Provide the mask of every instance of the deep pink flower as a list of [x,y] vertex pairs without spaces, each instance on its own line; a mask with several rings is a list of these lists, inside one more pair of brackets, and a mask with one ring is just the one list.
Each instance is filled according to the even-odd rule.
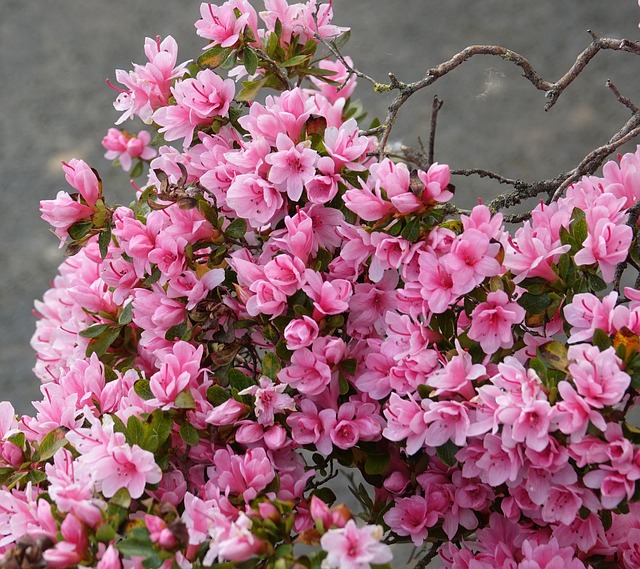
[[278,379],[283,383],[287,384],[296,389],[300,392],[307,395],[318,395],[323,392],[331,380],[331,370],[328,365],[316,356],[313,352],[306,348],[302,348],[295,351],[291,359],[291,364],[281,370],[278,374]]
[[218,45],[224,48],[237,46],[240,36],[248,26],[253,33],[254,37],[258,38],[257,25],[257,13],[250,3],[245,0],[231,0],[220,6],[204,2],[200,6],[201,19],[195,23],[198,35],[213,41],[202,49],[206,49]]
[[246,503],[253,499],[268,486],[275,476],[271,462],[262,448],[248,449],[244,455],[237,455],[227,449],[221,449],[215,452],[213,460],[214,467],[209,468],[209,474],[216,484],[223,490],[227,490],[233,494],[241,495]]
[[312,318],[303,315],[302,318],[292,320],[286,327],[283,333],[286,341],[286,345],[289,350],[295,350],[310,346],[317,337],[319,332],[318,324]]
[[278,217],[284,203],[280,192],[276,190],[272,183],[254,174],[250,173],[238,175],[230,185],[226,195],[226,204],[235,211],[238,216],[247,220],[252,227],[258,228],[268,224]]
[[151,139],[151,135],[145,130],[140,131],[136,136],[121,130],[110,128],[107,134],[102,141],[102,145],[106,149],[105,158],[109,160],[118,160],[123,170],[126,172],[130,171],[132,167],[132,159],[137,158],[143,160],[149,160],[155,157],[157,153],[155,149],[149,146]]

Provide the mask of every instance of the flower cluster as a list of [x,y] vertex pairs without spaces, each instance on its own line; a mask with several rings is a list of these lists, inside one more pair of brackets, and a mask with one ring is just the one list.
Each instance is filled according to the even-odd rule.
[[[39,317],[33,341],[42,393],[34,417],[15,418],[10,404],[0,404],[0,543],[5,563],[20,563],[27,554],[55,569],[84,565],[101,569],[199,567],[228,562],[248,567],[364,568],[391,562],[390,541],[434,545],[446,568],[587,568],[606,561],[630,569],[640,565],[640,527],[636,483],[640,476],[640,431],[631,418],[640,386],[640,289],[602,293],[628,263],[638,266],[635,218],[628,212],[640,199],[640,150],[604,167],[603,176],[580,179],[557,201],[537,206],[527,221],[510,235],[501,215],[481,203],[465,214],[453,215],[449,166],[436,163],[421,171],[379,155],[377,139],[360,131],[350,60],[330,61],[321,45],[343,37],[344,29],[332,24],[332,5],[268,0],[259,15],[246,0],[230,0],[221,6],[202,4],[196,32],[209,42],[196,62],[179,64],[174,39],[146,39],[147,64],[117,72],[119,124],[135,116],[159,132],[150,148],[151,135],[110,129],[102,144],[127,172],[135,159],[150,167],[131,207],[107,206],[98,174],[80,159],[63,165],[72,190],[41,203],[42,218],[52,224],[69,254],[37,310]],[[360,525],[329,488],[337,467],[359,470],[365,482],[353,489],[363,508]]]

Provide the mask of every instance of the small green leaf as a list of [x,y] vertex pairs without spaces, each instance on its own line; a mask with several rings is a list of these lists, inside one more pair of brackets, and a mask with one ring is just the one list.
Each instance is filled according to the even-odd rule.
[[197,446],[200,440],[199,433],[190,423],[186,422],[181,425],[180,430],[180,435],[182,439],[187,445],[192,446]]
[[110,328],[113,324],[97,324],[91,326],[88,328],[79,332],[79,336],[87,338],[96,338],[102,334]]
[[314,491],[313,494],[328,505],[332,505],[337,499],[336,495],[330,488],[326,487],[321,487]]
[[217,384],[208,388],[207,393],[207,400],[215,406],[219,406],[231,398],[231,394],[227,390]]
[[268,352],[264,357],[262,363],[262,374],[273,380],[277,380],[277,375],[281,368],[281,365],[278,357],[272,352]]
[[108,248],[111,241],[111,228],[108,224],[107,227],[99,234],[98,241],[100,254],[102,259],[106,258],[108,252]]
[[128,509],[131,503],[131,498],[127,488],[122,488],[117,491],[115,495],[110,499],[110,503],[125,509]]
[[65,431],[61,428],[56,428],[48,433],[42,440],[38,449],[38,453],[41,461],[45,461],[52,457],[59,449],[65,446],[68,442],[65,437]]
[[143,443],[145,436],[145,427],[138,417],[131,415],[127,421],[127,426],[125,435],[128,443],[132,445],[136,444],[141,447]]
[[86,351],[86,356],[89,357],[94,353],[100,356],[104,355],[113,342],[117,339],[120,334],[121,328],[119,327],[114,327],[109,329],[99,336],[91,340]]
[[134,383],[134,390],[136,394],[144,400],[149,400],[155,397],[153,393],[150,388],[150,384],[149,380],[144,379],[140,379]]
[[115,539],[117,535],[113,528],[110,524],[105,522],[101,524],[98,528],[96,532],[96,539],[100,542],[104,543],[108,543]]
[[252,81],[242,81],[242,89],[238,92],[236,96],[236,100],[249,102],[254,100],[261,88],[265,85],[267,81],[267,77],[263,77]]
[[124,326],[132,322],[132,312],[133,304],[134,303],[130,302],[124,306],[120,315],[118,319],[118,323],[123,326]]
[[569,361],[567,355],[567,349],[565,345],[558,341],[551,341],[538,347],[539,356],[543,359],[549,368],[561,371],[567,371]]
[[341,50],[346,44],[349,41],[351,33],[350,28],[343,33],[332,41],[333,44],[337,50]]
[[352,376],[356,375],[358,362],[356,358],[348,358],[350,359],[345,359],[341,361],[340,366],[343,371],[349,375]]
[[223,64],[230,54],[233,49],[230,47],[224,48],[220,46],[215,46],[198,56],[197,63],[200,68],[205,68],[214,69]]
[[247,225],[245,220],[241,218],[238,218],[231,222],[225,231],[225,235],[236,239],[243,238],[247,231]]
[[582,218],[575,222],[575,223],[571,229],[571,233],[576,243],[580,245],[587,239],[588,233],[587,223],[585,218]]
[[187,332],[187,325],[186,321],[181,323],[173,326],[168,329],[165,335],[165,339],[168,341],[171,341],[183,339]]
[[228,374],[229,385],[239,391],[246,389],[255,385],[255,382],[248,376],[244,373],[237,369],[231,369]]
[[246,47],[242,52],[242,60],[246,70],[249,75],[251,76],[255,74],[257,70],[258,64],[258,58],[256,53],[252,48]]
[[612,342],[608,334],[603,330],[599,328],[595,328],[593,335],[593,344],[601,351],[605,350],[612,346]]
[[553,300],[548,294],[537,295],[533,295],[529,293],[524,293],[517,301],[519,305],[523,307],[528,312],[531,314],[538,314],[542,313],[552,304]]
[[82,221],[82,220],[75,223],[68,229],[68,233],[70,237],[74,240],[79,240],[85,237],[89,233],[93,226],[93,222],[91,220],[87,221]]
[[448,441],[443,445],[436,449],[436,454],[445,465],[450,466],[455,465],[457,461],[455,456],[459,449],[452,441]]
[[413,243],[417,240],[420,234],[420,221],[418,217],[414,217],[404,228],[401,233],[401,236]]
[[144,284],[148,286],[155,283],[159,280],[162,275],[160,269],[156,266],[155,266],[152,271],[151,275],[148,276],[143,282]]
[[284,67],[294,67],[302,64],[308,61],[311,57],[311,55],[299,55],[291,58],[285,61],[281,65]]

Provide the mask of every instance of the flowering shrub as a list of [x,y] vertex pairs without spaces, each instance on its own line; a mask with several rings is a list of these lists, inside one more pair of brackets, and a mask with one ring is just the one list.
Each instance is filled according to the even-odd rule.
[[[640,289],[619,285],[625,267],[639,268],[636,205],[640,199],[640,150],[605,164],[601,177],[584,175],[539,204],[511,234],[499,209],[481,203],[466,213],[453,208],[449,166],[433,162],[416,171],[385,154],[390,126],[362,131],[359,108],[350,100],[357,73],[339,51],[347,30],[332,24],[332,5],[268,0],[259,15],[246,0],[230,0],[221,6],[202,4],[196,32],[208,42],[198,60],[180,63],[174,38],[145,40],[146,64],[116,71],[118,124],[137,117],[159,133],[109,130],[103,141],[107,154],[134,177],[148,166],[148,176],[129,207],[107,205],[98,173],[79,159],[63,165],[72,192],[42,202],[41,210],[69,254],[37,310],[40,317],[33,340],[42,394],[34,417],[16,418],[10,403],[0,403],[0,543],[3,567],[179,567],[360,568],[391,565],[391,543],[413,543],[451,569],[640,567],[640,430],[630,417],[640,390]],[[357,513],[338,503],[330,487],[339,467],[362,475],[352,488],[362,507]]]

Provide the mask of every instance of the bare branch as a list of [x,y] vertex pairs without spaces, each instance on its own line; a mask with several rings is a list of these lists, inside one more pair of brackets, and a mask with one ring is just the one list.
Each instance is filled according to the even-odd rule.
[[606,85],[613,93],[616,96],[617,100],[631,110],[632,113],[636,113],[640,110],[632,101],[625,97],[621,95],[619,91],[615,85],[609,80],[607,80]]
[[436,94],[433,99],[432,108],[430,131],[428,161],[429,165],[434,164],[434,157],[435,135],[437,120],[438,112],[442,107],[443,101],[439,99]]

